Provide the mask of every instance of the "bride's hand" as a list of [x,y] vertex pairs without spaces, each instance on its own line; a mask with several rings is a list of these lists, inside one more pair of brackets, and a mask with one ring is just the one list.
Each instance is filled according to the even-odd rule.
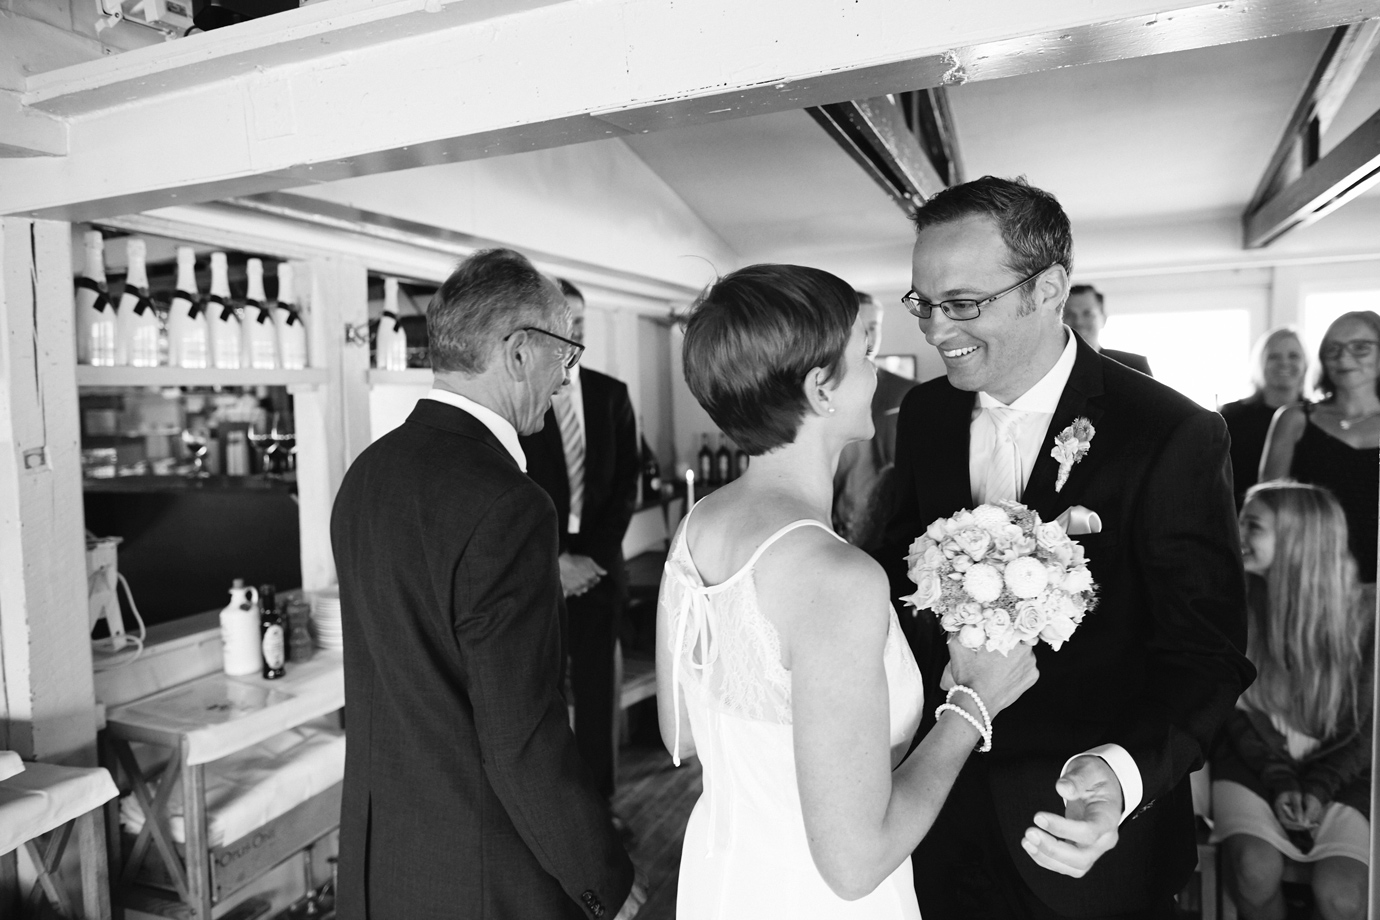
[[948,668],[955,682],[969,687],[980,696],[992,717],[1015,701],[1037,681],[1039,675],[1032,647],[1020,643],[1008,655],[982,650],[970,650],[959,644],[956,639],[950,639],[949,644],[950,662]]

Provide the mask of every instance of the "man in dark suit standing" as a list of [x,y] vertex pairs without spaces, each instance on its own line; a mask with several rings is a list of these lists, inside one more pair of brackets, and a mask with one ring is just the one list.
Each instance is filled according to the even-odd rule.
[[428,306],[427,321],[435,383],[404,424],[368,447],[347,471],[336,499],[331,529],[341,593],[349,734],[341,818],[338,916],[344,920],[439,920],[467,916],[512,920],[630,917],[643,899],[605,803],[575,747],[561,686],[563,651],[557,520],[550,498],[527,476],[518,433],[534,433],[583,349],[569,340],[569,318],[561,292],[515,251],[488,249],[457,267]]
[[1071,287],[1064,310],[1064,321],[1095,351],[1141,373],[1153,376],[1147,358],[1139,354],[1100,347],[1100,334],[1106,323],[1105,302],[1103,294],[1090,284],[1079,284]]
[[[946,376],[918,386],[904,400],[898,425],[897,506],[880,559],[892,575],[894,592],[910,593],[902,559],[909,543],[935,519],[1002,498],[1020,500],[1051,522],[1070,509],[1086,526],[1070,528],[1085,548],[1100,601],[1060,652],[1038,646],[1039,683],[997,719],[992,753],[970,758],[935,824],[914,856],[917,893],[925,920],[969,918],[1168,918],[1197,858],[1188,778],[1254,673],[1244,656],[1246,602],[1222,418],[1151,379],[1097,354],[1060,320],[1073,253],[1069,221],[1054,197],[1019,181],[985,178],[940,192],[919,209],[908,306],[946,366]],[[934,616],[903,616],[932,701],[937,699],[948,651]],[[1086,422],[1094,432],[1082,457],[1055,458],[1055,444],[1076,421]]]
[[[577,745],[605,797],[613,795],[616,735],[615,643],[628,589],[621,544],[636,504],[639,463],[636,424],[626,384],[616,379],[576,364],[570,373],[570,383],[553,398],[540,431],[521,438],[530,476],[548,493],[556,507],[559,534],[561,583],[566,597]],[[563,279],[559,281],[571,316],[571,339],[583,344],[585,303],[580,291]]]
[[[918,382],[878,367],[876,371],[877,382],[872,401],[874,436],[870,440],[852,442],[844,446],[835,473],[832,515],[835,531],[850,543],[870,553],[879,550],[887,520],[894,504],[894,469],[897,420],[902,399]],[[858,292],[859,310],[867,316],[868,356],[874,359],[881,347],[884,314],[881,305],[869,294]]]

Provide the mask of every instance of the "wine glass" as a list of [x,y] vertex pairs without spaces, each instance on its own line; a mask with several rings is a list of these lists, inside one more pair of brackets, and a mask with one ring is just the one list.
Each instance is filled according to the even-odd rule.
[[206,429],[200,427],[194,428],[188,427],[181,430],[181,440],[192,457],[194,468],[193,476],[202,477],[208,475],[204,468],[204,458],[208,451],[209,443],[209,435]]
[[272,418],[270,437],[274,444],[273,449],[277,471],[283,473],[295,471],[295,429],[293,417],[290,412],[274,412]]
[[261,473],[266,475],[271,472],[269,455],[275,446],[273,439],[272,430],[267,413],[260,413],[256,417],[248,432],[248,438],[258,458],[258,468]]

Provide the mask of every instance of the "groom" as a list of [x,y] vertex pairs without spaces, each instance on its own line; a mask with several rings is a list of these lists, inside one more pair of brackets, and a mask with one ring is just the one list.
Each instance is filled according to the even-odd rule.
[[[903,558],[909,543],[934,520],[997,498],[1020,500],[1050,522],[1075,505],[1097,513],[1102,530],[1081,536],[1100,600],[1062,651],[1038,647],[1039,683],[997,719],[992,753],[972,756],[914,859],[917,894],[925,920],[972,918],[1167,918],[1196,861],[1195,835],[1188,777],[1254,672],[1245,658],[1245,602],[1228,458],[1228,436],[1222,419],[1154,380],[1098,355],[1061,322],[1073,252],[1069,220],[1054,197],[1019,180],[987,177],[940,192],[918,210],[908,307],[945,364],[946,375],[912,390],[902,405],[898,426],[895,509],[881,556],[896,595],[911,593]],[[939,704],[947,649],[934,616],[901,614],[927,684],[927,710]],[[1095,430],[1086,454],[1070,465],[1052,457],[1056,439],[1079,419]]]

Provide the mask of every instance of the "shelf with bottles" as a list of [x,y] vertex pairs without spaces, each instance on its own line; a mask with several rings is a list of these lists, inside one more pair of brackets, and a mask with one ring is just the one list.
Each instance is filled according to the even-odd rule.
[[437,287],[428,283],[370,274],[368,280],[370,342],[372,359],[367,379],[370,386],[387,385],[429,386],[433,380],[428,358],[428,344],[425,313],[426,306]]
[[110,246],[111,272],[107,278],[106,233],[96,228],[82,231],[82,258],[75,281],[76,338],[79,386],[201,386],[325,384],[326,372],[309,368],[305,314],[297,299],[301,293],[291,263],[281,262],[268,274],[263,258],[246,253],[206,252],[162,238],[125,237],[122,245]]
[[268,478],[296,485],[296,437],[291,394],[283,387],[236,388],[209,391],[171,387],[156,390],[140,389],[85,391],[79,396],[83,474],[88,485],[126,479],[136,484],[121,489],[157,491],[151,479],[205,479],[207,488],[233,487],[233,483],[218,481]]

